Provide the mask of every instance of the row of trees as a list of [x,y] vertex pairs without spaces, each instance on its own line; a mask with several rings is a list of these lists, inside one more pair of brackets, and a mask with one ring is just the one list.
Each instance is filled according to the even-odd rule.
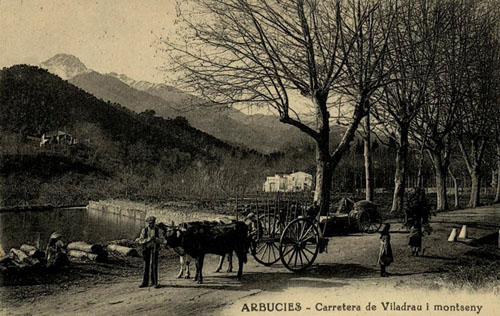
[[[416,146],[421,153],[418,165],[421,171],[424,153],[430,157],[435,170],[438,209],[448,209],[445,178],[449,173],[452,153],[461,152],[471,178],[472,188],[469,206],[474,207],[479,203],[482,164],[489,139],[495,144],[500,158],[500,126],[496,117],[500,112],[498,2],[490,0],[192,0],[179,2],[180,38],[162,39],[163,46],[173,65],[172,69],[186,85],[208,100],[210,104],[232,105],[240,102],[273,109],[283,123],[297,127],[314,141],[316,154],[316,189],[314,198],[324,212],[328,209],[333,176],[339,163],[348,151],[357,131],[363,135],[365,152],[366,199],[373,199],[373,181],[371,157],[373,135],[384,135],[396,149],[392,212],[401,211],[405,194],[409,146]],[[332,142],[332,126],[334,122],[346,125],[338,142]],[[309,101],[305,107],[301,101],[305,96]]]

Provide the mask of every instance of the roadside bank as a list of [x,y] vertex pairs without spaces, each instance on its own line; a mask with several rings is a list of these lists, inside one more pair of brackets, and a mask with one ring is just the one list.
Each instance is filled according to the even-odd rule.
[[226,214],[216,214],[213,210],[209,211],[197,210],[193,203],[185,202],[172,202],[164,203],[160,205],[129,201],[125,200],[104,200],[100,201],[89,201],[87,208],[91,210],[101,211],[107,213],[143,220],[149,216],[155,216],[158,222],[171,223],[173,220],[175,223],[205,220],[229,219],[235,217],[227,214],[229,212],[225,211]]

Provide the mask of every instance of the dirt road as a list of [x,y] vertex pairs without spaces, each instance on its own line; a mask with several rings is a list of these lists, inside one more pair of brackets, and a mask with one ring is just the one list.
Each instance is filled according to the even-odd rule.
[[[382,315],[390,312],[394,315],[442,315],[440,308],[464,308],[458,315],[494,315],[500,306],[497,302],[499,288],[486,290],[478,293],[450,289],[446,276],[455,263],[472,247],[464,243],[448,243],[447,238],[452,227],[459,228],[463,224],[468,224],[469,238],[480,238],[498,231],[500,227],[500,208],[490,206],[471,210],[463,210],[440,214],[432,219],[433,234],[424,237],[425,257],[410,257],[407,245],[407,233],[399,229],[399,225],[394,225],[391,232],[395,263],[388,269],[393,275],[387,278],[380,278],[376,260],[379,246],[378,235],[357,234],[330,238],[328,253],[319,255],[312,267],[302,274],[291,273],[280,264],[269,267],[261,266],[250,257],[244,268],[243,281],[239,282],[235,279],[235,273],[214,273],[217,258],[210,255],[204,266],[205,284],[199,285],[190,280],[176,279],[178,264],[175,259],[163,260],[160,272],[160,281],[163,287],[159,289],[139,289],[140,271],[133,270],[129,275],[111,276],[103,281],[96,281],[92,284],[80,284],[47,296],[25,295],[23,299],[16,299],[9,295],[9,291],[22,291],[22,287],[0,287],[0,315],[177,315],[323,315],[330,314],[353,315]],[[396,305],[385,305],[381,302],[392,302]],[[379,309],[366,311],[374,306]],[[424,310],[418,312],[418,305]],[[412,311],[410,304],[417,309]],[[431,309],[424,314],[426,307]]]

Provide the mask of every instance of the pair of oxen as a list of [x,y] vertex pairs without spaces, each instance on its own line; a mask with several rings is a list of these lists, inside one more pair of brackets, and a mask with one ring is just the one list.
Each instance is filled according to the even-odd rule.
[[[229,267],[228,272],[232,271],[232,253],[234,252],[238,259],[238,266],[237,279],[241,280],[243,269],[243,264],[247,262],[247,255],[251,242],[250,231],[251,233],[253,223],[248,215],[244,221],[232,221],[228,222],[216,221],[201,221],[181,223],[180,225],[159,223],[157,225],[164,233],[167,248],[172,248],[180,256],[181,270],[178,277],[181,277],[187,264],[188,256],[194,260],[196,269],[195,274],[195,279],[199,284],[203,283],[203,275],[202,273],[205,255],[208,254],[215,254],[221,256],[216,272],[220,271],[225,256],[228,255]],[[189,277],[188,270],[186,276]]]

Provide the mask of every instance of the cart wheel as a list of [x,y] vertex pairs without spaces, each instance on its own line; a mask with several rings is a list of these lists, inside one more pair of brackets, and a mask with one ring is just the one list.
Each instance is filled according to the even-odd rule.
[[380,215],[378,214],[371,214],[371,215],[367,212],[363,212],[360,214],[359,221],[359,227],[360,231],[368,233],[375,233],[381,228],[382,224],[382,219]]
[[279,261],[279,240],[283,226],[279,220],[279,217],[274,215],[261,215],[259,218],[259,226],[258,233],[251,245],[251,249],[254,259],[261,264],[269,266]]
[[259,221],[262,228],[262,231],[263,235],[277,235],[278,239],[279,239],[283,230],[283,224],[280,220],[279,216],[277,215],[266,215],[264,214],[259,216]]
[[298,218],[289,223],[285,228],[281,236],[279,252],[281,260],[284,266],[291,271],[296,272],[302,271],[311,265],[314,261],[319,251],[319,232],[314,221],[304,218]]

